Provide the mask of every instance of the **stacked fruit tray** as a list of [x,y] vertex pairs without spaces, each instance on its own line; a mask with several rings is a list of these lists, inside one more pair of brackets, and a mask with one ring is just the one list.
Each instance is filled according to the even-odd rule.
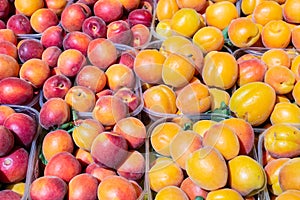
[[[251,1],[247,0],[43,0],[0,0],[0,119],[1,125],[0,148],[5,148],[0,156],[0,199],[71,199],[122,199],[126,200],[197,199],[220,199],[275,200],[299,198],[299,155],[300,92],[299,53],[300,20],[299,12],[294,12],[299,5],[298,0]],[[21,137],[27,122],[22,119],[22,128],[12,112],[24,113],[31,117],[30,136],[25,138]],[[16,148],[24,148],[25,161],[14,154]],[[21,167],[11,166],[7,169],[8,157],[15,160]]]

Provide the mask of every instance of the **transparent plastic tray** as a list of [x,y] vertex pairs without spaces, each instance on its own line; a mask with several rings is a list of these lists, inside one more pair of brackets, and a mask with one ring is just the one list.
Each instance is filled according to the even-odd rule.
[[39,115],[38,111],[33,108],[27,106],[23,106],[13,105],[3,104],[12,108],[18,113],[23,113],[28,115],[32,117],[37,123],[37,127],[36,134],[31,144],[30,150],[29,148],[28,151],[29,155],[28,166],[25,181],[25,189],[23,197],[22,195],[22,200],[26,200],[28,199],[30,186],[33,180],[37,179],[37,171],[35,171],[39,169],[37,167],[38,159],[38,153],[37,149],[39,142],[38,143],[38,138],[41,133],[42,130],[39,124]]
[[[237,59],[246,54],[250,54],[258,57],[259,59],[266,51],[270,50],[270,48],[258,47],[250,47],[246,48],[240,48],[236,50],[233,52],[233,56]],[[285,49],[284,50],[289,54],[290,58],[294,58],[296,56],[300,54],[296,49],[289,48]]]
[[[154,111],[144,106],[142,111],[148,115],[149,115],[150,119],[154,121],[155,121],[162,118],[175,117],[179,117],[183,115],[184,114],[179,114],[163,113]],[[160,49],[162,44],[164,40],[155,40],[151,42],[148,45],[143,48],[143,50],[148,49],[155,49],[159,50]],[[142,90],[144,84],[146,85],[149,83],[146,83],[142,82]],[[230,48],[228,51],[226,49],[223,51],[227,51],[227,52],[230,51]],[[204,113],[199,113],[200,115]],[[210,112],[211,112],[211,110],[207,111]],[[201,79],[200,77],[199,80]],[[224,116],[225,117],[228,115]]]
[[[139,100],[139,104],[136,109],[129,113],[130,116],[136,116],[142,111],[144,104],[142,96],[142,93],[141,82],[137,76],[135,77],[136,79],[135,86],[132,91],[134,92]],[[122,53],[124,53],[129,52],[134,54],[132,55],[136,55],[137,51],[137,50],[132,47],[126,45],[120,44],[115,44],[115,45],[117,49],[118,57],[120,57]],[[91,118],[92,116],[92,112],[77,112],[78,116],[82,118]],[[43,95],[43,93],[41,90],[41,94],[38,99],[38,100],[40,107],[46,102],[46,100]],[[103,88],[106,89],[108,88]]]
[[[45,130],[41,128],[42,131],[37,140],[34,153],[32,156],[32,164],[30,165],[32,169],[33,173],[31,172],[33,175],[29,182],[27,183],[29,184],[35,179],[39,177],[43,176],[43,172],[45,168],[46,164],[43,159],[44,159],[42,153],[42,146],[44,137],[46,136],[49,131],[53,130],[54,129],[49,130]],[[56,129],[60,129],[61,128],[69,132],[70,132],[71,135],[74,127],[72,125],[67,128],[62,128],[65,124],[72,123],[73,125],[76,124],[76,121],[80,121],[86,119],[92,119],[92,116],[88,113],[77,112],[75,117],[72,112],[71,114],[70,121],[67,122],[59,128]],[[145,173],[142,178],[136,181],[136,182],[142,189],[142,191],[140,195],[137,199],[138,200],[144,200],[147,193],[147,191],[145,185]],[[146,148],[144,143],[142,146],[137,149],[133,149],[139,151],[144,157],[146,163]],[[74,153],[81,147],[78,147],[74,142],[74,149],[72,154],[74,155]],[[110,128],[104,130],[108,132],[112,131],[112,127],[108,127]],[[84,173],[86,168],[82,166],[82,172],[80,173]],[[29,192],[27,196],[29,200],[31,200],[30,196]],[[65,195],[65,199],[67,198]]]
[[[146,146],[146,174],[145,187],[147,191],[147,194],[148,200],[152,200],[155,199],[155,192],[152,191],[150,187],[149,178],[149,173],[148,173],[151,167],[151,165],[156,158],[160,156],[160,154],[158,153],[152,148],[150,140],[151,134],[154,128],[161,123],[174,121],[178,122],[182,120],[184,122],[190,123],[191,122],[192,124],[200,120],[207,120],[220,121],[227,118],[223,115],[217,114],[201,114],[197,116],[191,116],[185,115],[172,117],[172,116],[161,118],[155,121],[148,126],[147,133],[147,139],[145,144]],[[270,200],[270,198],[268,192],[266,187],[265,189],[253,197],[257,200]],[[249,155],[251,157],[258,161],[259,159],[259,153],[257,152],[257,148],[256,143]],[[263,129],[254,128],[254,133],[257,135],[261,133]],[[185,125],[181,123],[182,128]]]

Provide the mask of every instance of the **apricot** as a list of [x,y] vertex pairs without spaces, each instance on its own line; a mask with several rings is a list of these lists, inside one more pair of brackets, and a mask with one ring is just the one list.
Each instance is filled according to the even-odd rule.
[[81,30],[83,22],[83,21],[91,15],[91,8],[87,6],[88,5],[82,3],[76,2],[64,8],[61,14],[61,24],[64,30],[67,32],[77,31]]
[[183,172],[179,165],[172,160],[171,158],[165,157],[161,157],[156,159],[154,163],[151,167],[148,173],[149,178],[149,182],[151,190],[157,192],[167,186],[180,186],[180,185],[184,178]]
[[65,50],[70,49],[74,49],[78,50],[85,56],[87,56],[87,51],[89,43],[92,41],[92,38],[87,34],[83,32],[79,31],[73,31],[68,33],[64,36],[63,43],[62,42],[64,51]]
[[198,134],[196,132],[189,130],[185,130],[187,131],[181,131],[177,134],[174,137],[171,141],[169,146],[171,158],[183,169],[185,169],[185,165],[187,158],[190,154],[196,150],[197,150],[202,147],[202,137]]
[[300,84],[298,80],[296,83],[297,84],[295,84],[293,89],[292,92],[293,100],[294,98],[295,102],[299,107],[300,103],[300,93],[299,95],[300,89]]
[[[243,196],[252,196],[259,193],[261,191],[265,189],[267,182],[266,174],[262,166],[257,161],[250,157],[246,155],[239,155],[234,158],[228,161],[227,166],[228,164],[228,171],[229,175],[228,180],[229,187],[237,191]],[[240,164],[243,163],[242,165]]]
[[107,84],[110,89],[114,91],[116,91],[123,87],[129,88],[132,89],[134,88],[136,80],[135,78],[134,71],[130,68],[124,64],[114,64],[110,66],[109,66],[105,72],[105,74],[107,78]]
[[175,53],[170,53],[166,58],[163,64],[162,71],[162,79],[164,83],[172,87],[182,87],[186,85],[187,85],[194,75],[195,71],[195,69],[192,63],[183,56],[179,55]]
[[216,27],[212,26],[206,26],[201,28],[193,35],[192,39],[193,43],[197,45],[202,51],[205,54],[211,51],[218,51],[222,49],[224,45],[224,37],[221,30]]
[[92,162],[86,167],[85,172],[90,174],[96,178],[100,182],[106,178],[106,177],[114,175],[118,175],[117,174],[115,170],[115,169],[108,168],[101,165],[99,165],[94,162]]
[[25,2],[21,0],[17,0],[13,2],[16,9],[18,12],[27,16],[30,16],[37,10],[44,7],[44,5],[45,5],[43,0],[34,0],[27,2]]
[[79,147],[76,151],[75,149],[74,155],[76,158],[80,163],[83,168],[85,168],[90,164],[94,161],[93,160],[92,156],[90,152],[80,148]]
[[223,188],[221,189],[220,189],[208,192],[206,200],[212,200],[217,199],[224,200],[228,199],[235,200],[242,200],[244,199],[241,195],[240,193],[233,189],[229,188]]
[[276,99],[276,95],[275,91],[272,87],[265,83],[261,82],[252,82],[244,85],[239,88],[233,92],[229,102],[229,107],[232,112],[239,118],[243,119],[250,123],[251,125],[256,126],[261,124],[267,120],[273,110],[275,103]]
[[205,146],[190,154],[186,161],[186,170],[187,174],[191,179],[193,181],[202,188],[206,190],[215,190],[223,187],[226,185],[228,176],[228,170],[225,159],[220,152],[216,148],[209,146]]
[[124,177],[129,180],[133,180],[137,181],[142,179],[141,178],[144,176],[145,170],[145,159],[143,155],[139,151],[135,150],[130,150],[127,157],[121,165],[117,168],[117,172],[120,176]]
[[296,158],[292,158],[289,160],[284,164],[282,166],[279,172],[278,176],[280,188],[281,188],[283,192],[289,190],[294,189],[299,190],[299,185],[300,187],[299,180],[299,175],[300,175],[298,170],[295,170],[299,167],[300,163],[300,158],[294,157]]
[[187,37],[192,37],[195,33],[201,26],[201,19],[199,15],[195,9],[191,8],[181,8],[175,12],[171,18],[171,23],[170,21],[172,31],[173,31],[177,34]]
[[163,64],[166,58],[162,53],[155,49],[145,49],[140,51],[139,51],[136,56],[134,62],[134,66],[133,68],[135,73],[140,79],[141,80],[147,83],[153,84],[162,82],[162,70]]
[[14,58],[9,55],[4,54],[0,54],[0,80],[7,77],[18,77],[19,73],[20,67],[18,63]]
[[5,28],[7,29],[0,29],[0,41],[3,42],[1,41],[6,41],[10,42],[15,45],[17,45],[17,36],[11,29]]
[[187,85],[182,89],[180,91],[177,95],[176,101],[176,105],[179,111],[185,114],[196,114],[203,113],[210,109],[211,105],[211,97],[208,88],[205,84],[196,82],[195,83],[191,83]]
[[102,70],[95,66],[91,65],[86,65],[80,70],[76,76],[76,77],[75,81],[77,85],[88,87],[90,89],[94,92],[96,93],[101,91],[102,90],[103,90],[106,85],[107,81],[107,78],[103,70]]
[[179,8],[192,8],[196,10],[197,12],[202,10],[205,7],[206,1],[200,0],[191,1],[187,0],[179,0],[175,1],[177,2]]
[[211,146],[217,149],[223,155],[226,160],[229,160],[235,157],[239,154],[240,148],[239,141],[237,136],[234,131],[228,126],[225,124],[219,123],[212,126],[204,133],[203,138],[203,146]]
[[252,16],[253,21],[264,26],[265,25],[270,21],[273,20],[282,20],[283,18],[283,10],[279,3],[275,1],[261,1],[255,8],[253,11]]
[[300,80],[300,69],[299,71],[300,67],[299,69],[300,65],[300,56],[295,56],[291,61],[291,65],[290,69],[292,70],[295,75],[295,77],[297,81]]
[[14,113],[17,111],[13,110],[15,109],[7,105],[0,105],[0,125],[3,125],[4,123],[4,122],[9,115]]
[[63,99],[59,98],[52,98],[48,100],[42,105],[42,106],[40,110],[39,120],[42,127],[46,129],[48,129],[55,126],[59,126],[68,121],[69,121],[70,117],[70,108],[69,106]]
[[177,112],[176,101],[176,97],[175,93],[169,86],[162,84],[158,85],[156,85],[146,90],[143,94],[144,106],[148,109],[155,112],[162,113],[174,114]]
[[270,116],[270,120],[272,124],[287,123],[294,124],[298,124],[300,121],[300,110],[299,106],[293,103],[289,102],[279,102],[281,103],[276,103],[274,108]]
[[299,13],[295,12],[295,9],[299,7],[300,5],[298,1],[294,0],[286,0],[284,4],[283,5],[283,16],[285,20],[286,21],[290,23],[294,23],[296,24],[300,23],[300,17]]
[[190,199],[188,197],[182,189],[176,186],[167,186],[158,191],[155,197],[155,200],[173,199],[180,200],[186,200]]
[[82,173],[73,177],[68,184],[68,199],[71,200],[81,199],[92,200],[97,198],[97,191],[98,185],[99,183],[97,179],[91,175],[87,173]]
[[67,4],[69,2],[66,0],[47,0],[45,1],[47,8],[48,8],[53,11],[58,15],[61,15],[61,13]]
[[96,163],[103,166],[114,169],[118,169],[126,159],[129,153],[128,151],[128,147],[126,139],[124,137],[113,132],[105,131],[98,135],[97,136],[93,141],[91,148],[91,154],[95,163]]
[[142,121],[139,119],[135,117],[127,117],[120,120],[114,125],[113,130],[115,132],[121,135],[127,140],[129,147],[133,149],[137,149],[141,147],[145,142],[147,133],[146,128]]
[[277,200],[283,200],[287,199],[292,200],[296,200],[300,198],[300,194],[299,190],[289,189],[291,190],[287,190],[280,194],[274,199]]
[[96,101],[96,97],[94,92],[90,89],[84,86],[72,86],[67,92],[64,98],[64,99],[69,106],[73,109],[79,112],[90,112],[94,109]]
[[229,93],[225,90],[220,89],[216,88],[210,88],[208,89],[209,91],[211,104],[210,109],[213,110],[220,108],[222,105],[222,103],[226,103],[224,104],[228,106],[230,97]]
[[298,50],[300,49],[300,43],[299,39],[296,39],[300,37],[300,26],[295,26],[292,30],[291,34],[291,38],[293,46]]
[[237,18],[232,20],[228,26],[228,36],[231,42],[237,47],[241,48],[245,47],[249,47],[253,45],[259,40],[260,36],[260,31],[256,24],[250,19],[246,17],[240,17],[242,18]]
[[235,19],[239,17],[238,11],[234,3],[233,3],[229,1],[221,1],[212,4],[207,7],[205,11],[206,21],[207,25],[216,27],[220,29],[221,30],[225,29],[230,23],[233,19]]
[[243,0],[241,3],[241,10],[244,15],[248,16],[252,14],[255,8],[262,0]]
[[62,48],[63,46],[63,41],[65,34],[66,34],[64,30],[61,26],[57,25],[58,26],[52,26],[43,31],[43,33],[41,33],[41,37],[40,40],[42,44],[45,48],[47,48],[51,46],[55,46],[59,48]]
[[137,195],[134,186],[125,178],[120,176],[114,175],[104,179],[99,185],[97,191],[97,195],[98,199],[108,200],[109,199],[116,198],[120,200],[135,200],[137,199]]
[[[264,78],[264,82],[268,84],[272,87],[273,87],[276,93],[279,94],[286,94],[292,91],[296,80],[294,73],[288,68],[284,66],[276,66],[269,68],[266,72]],[[276,77],[275,75],[276,73]]]
[[88,48],[87,51],[87,56],[92,65],[94,65],[103,70],[106,70],[110,65],[114,64],[117,60],[118,55],[117,54],[117,49],[113,42],[105,38],[96,38],[89,42]]
[[234,132],[237,136],[239,140],[240,148],[239,155],[244,154],[249,154],[252,150],[254,146],[254,142],[255,136],[254,130],[250,123],[242,119],[238,118],[228,118],[230,119],[225,119],[220,123],[223,123],[230,127]]
[[0,80],[0,104],[7,104],[22,105],[26,105],[30,103],[33,100],[34,94],[33,88],[31,84],[24,80],[17,77],[7,77]]
[[198,133],[199,135],[203,137],[204,133],[213,125],[217,123],[217,122],[212,120],[208,120],[202,119],[204,120],[199,120],[194,123],[192,127],[192,130]]
[[291,158],[299,155],[300,153],[300,148],[299,141],[300,131],[295,127],[291,125],[287,124],[275,124],[267,128],[264,132],[264,146],[265,148],[272,157],[277,158],[286,157]]
[[107,126],[111,126],[115,125],[118,121],[126,117],[128,113],[128,108],[126,104],[119,97],[115,96],[108,95],[104,95],[104,96],[99,97],[92,111],[93,118],[99,121],[102,125]]
[[150,139],[151,143],[151,145],[156,152],[162,155],[166,156],[170,156],[170,144],[172,140],[182,129],[177,123],[171,122],[163,122],[154,127],[151,133]]
[[29,194],[31,199],[34,200],[45,199],[43,200],[58,199],[64,199],[67,194],[67,190],[68,186],[64,180],[56,176],[41,176],[31,182]]
[[14,59],[18,59],[17,50],[16,44],[15,46],[13,43],[12,43],[8,41],[1,41],[0,44],[0,53],[3,54],[8,55],[14,58]]
[[207,197],[207,193],[209,192],[203,189],[189,178],[190,177],[188,177],[184,179],[181,184],[180,187],[187,195],[189,198],[190,199],[194,199],[198,196],[205,198]]
[[63,52],[62,51],[59,47],[55,46],[51,46],[47,48],[43,51],[41,59],[51,68],[53,68],[57,66],[57,63],[59,55]]
[[261,37],[263,45],[268,48],[286,48],[289,44],[291,40],[291,30],[287,23],[285,21],[281,20],[271,20],[264,26],[261,33]]
[[267,163],[264,168],[265,172],[266,172],[267,178],[268,189],[272,194],[277,195],[281,194],[282,193],[282,189],[280,188],[278,176],[281,168],[286,162],[290,160],[290,158],[277,158],[279,159],[275,159]]
[[68,77],[75,77],[77,74],[86,63],[87,61],[85,57],[79,50],[73,49],[69,49],[65,50],[59,55],[57,63],[57,67],[62,74]]
[[68,132],[64,130],[55,130],[46,134],[46,135],[43,140],[42,145],[42,152],[46,160],[49,161],[52,157],[58,153],[65,151],[71,153],[73,153],[74,148],[74,144],[73,143],[72,138]]
[[101,133],[105,130],[102,124],[98,121],[94,119],[85,119],[81,122],[75,127],[72,133],[72,136],[73,140],[78,147],[88,151],[90,152],[93,140]]
[[81,173],[82,168],[79,162],[75,157],[73,154],[64,151],[56,154],[52,157],[46,165],[46,166],[44,170],[44,175],[47,176],[56,176],[62,179],[66,182],[69,183],[72,178]]
[[234,56],[227,52],[210,51],[204,58],[204,65],[202,71],[202,77],[205,84],[209,86],[217,87],[223,89],[228,89],[232,87],[236,82],[238,77],[238,67],[237,62]]
[[36,58],[32,58],[24,62],[21,68],[20,69],[19,74],[20,78],[25,80],[30,83],[36,88],[41,88],[50,75],[50,68],[46,62],[40,59]]
[[58,17],[55,12],[48,8],[41,8],[35,11],[34,12],[30,17],[30,22],[31,26],[35,32],[40,33],[44,32],[49,27],[58,25],[59,21]]
[[161,0],[163,1],[158,1],[156,7],[156,16],[158,20],[158,21],[162,21],[166,19],[171,19],[175,12],[179,10],[179,8],[176,0]]
[[285,49],[271,48],[273,49],[269,49],[262,54],[261,59],[267,66],[269,68],[276,66],[284,66],[288,68],[291,68],[291,59],[287,51],[283,50]]

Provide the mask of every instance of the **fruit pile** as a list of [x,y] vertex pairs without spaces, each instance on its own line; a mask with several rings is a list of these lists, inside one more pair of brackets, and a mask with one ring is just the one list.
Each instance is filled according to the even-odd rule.
[[[295,11],[300,5],[296,0],[70,0],[0,0],[0,123],[0,199],[93,199],[190,199],[292,199],[299,199],[299,175],[297,171],[300,152],[299,134],[300,112],[300,57],[299,52],[300,15]],[[14,165],[7,166],[12,159]],[[14,117],[16,113],[24,117]]]

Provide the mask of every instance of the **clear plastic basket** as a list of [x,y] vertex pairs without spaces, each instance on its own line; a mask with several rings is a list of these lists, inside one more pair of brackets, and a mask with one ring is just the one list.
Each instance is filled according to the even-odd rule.
[[[192,125],[189,123],[194,123],[200,120],[207,120],[220,121],[226,119],[227,117],[223,115],[217,114],[211,113],[213,114],[201,114],[197,116],[189,116],[185,115],[179,116],[172,116],[161,118],[151,123],[148,127],[147,131],[146,150],[146,177],[145,188],[146,186],[148,200],[156,199],[155,198],[155,192],[152,191],[150,187],[149,178],[149,171],[153,162],[156,158],[160,157],[161,155],[154,150],[151,145],[150,139],[153,129],[158,125],[165,122],[171,122],[173,121],[180,122],[179,124],[183,127],[184,127],[184,123],[188,123],[190,127]],[[257,200],[270,200],[270,198],[268,192],[266,187],[265,189],[253,197]],[[259,159],[259,152],[257,152],[257,147],[255,144],[252,150],[249,155],[249,156],[258,161]],[[255,129],[254,127],[254,130],[255,134],[259,134],[262,130],[260,129]]]
[[38,148],[39,144],[38,140],[39,136],[40,135],[42,130],[39,124],[39,115],[38,111],[33,108],[26,106],[10,105],[4,104],[12,108],[18,113],[23,113],[28,115],[34,119],[37,123],[37,127],[36,134],[31,144],[31,146],[29,150],[28,148],[29,157],[27,171],[25,181],[25,189],[24,194],[21,199],[23,200],[27,200],[29,195],[30,186],[32,182],[32,181],[36,179],[38,174],[37,169],[38,171]]
[[[142,96],[142,93],[141,82],[137,76],[135,77],[136,79],[135,86],[132,90],[136,96],[139,100],[139,104],[134,110],[129,113],[130,116],[136,116],[142,111],[144,104]],[[117,50],[118,57],[120,57],[122,53],[127,53],[125,52],[131,53],[135,56],[137,52],[137,50],[132,47],[126,45],[120,44],[113,44],[116,46]],[[92,116],[92,112],[77,112],[78,116],[82,118],[91,118]],[[46,100],[43,95],[43,91],[39,92],[41,93],[38,99],[39,104],[40,108],[46,101]],[[105,87],[104,89],[106,89]],[[74,83],[73,84],[74,86]]]

